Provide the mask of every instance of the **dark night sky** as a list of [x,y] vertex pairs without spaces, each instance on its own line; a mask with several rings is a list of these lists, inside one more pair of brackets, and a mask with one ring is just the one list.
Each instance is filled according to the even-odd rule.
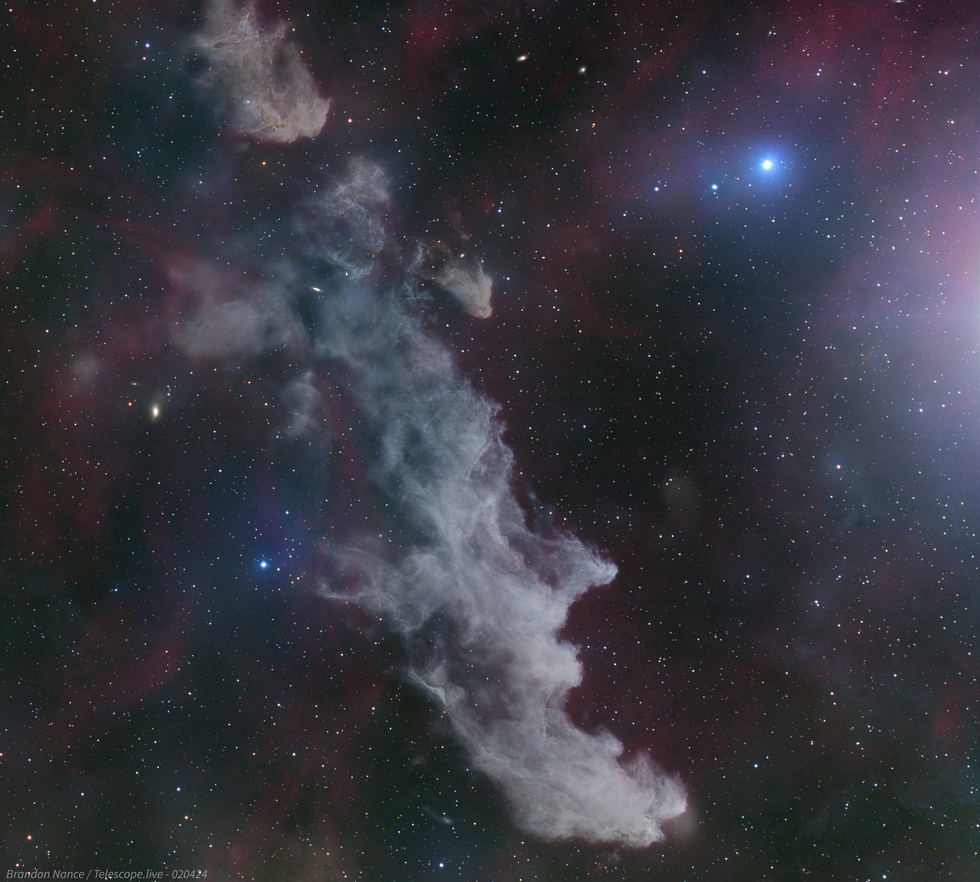
[[925,2],[434,2],[84,2],[41,5],[11,1],[3,10],[0,152],[0,872],[190,870],[209,879],[515,882],[519,880],[973,882],[980,876],[977,520],[980,516],[980,277],[979,10]]

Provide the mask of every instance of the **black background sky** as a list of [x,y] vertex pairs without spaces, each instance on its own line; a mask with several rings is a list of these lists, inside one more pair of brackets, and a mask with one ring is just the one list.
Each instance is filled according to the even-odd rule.
[[[211,61],[194,46],[206,12],[196,3],[11,3],[4,8],[0,110],[0,454],[3,464],[0,543],[0,870],[207,870],[207,879],[372,880],[975,880],[980,872],[977,694],[978,341],[978,10],[943,3],[847,2],[257,3],[256,21],[282,22],[331,112],[317,137],[276,144],[230,125],[232,82],[209,80]],[[585,679],[567,698],[570,718],[586,732],[612,731],[630,758],[645,752],[686,786],[689,810],[650,848],[537,838],[520,829],[495,783],[476,770],[441,708],[408,675],[416,650],[360,604],[321,596],[333,548],[388,529],[371,466],[378,443],[338,367],[317,378],[325,428],[310,436],[289,432],[310,358],[276,338],[249,350],[176,331],[212,289],[256,305],[276,277],[318,272],[291,253],[310,192],[345,179],[356,160],[379,167],[391,198],[380,211],[388,249],[364,284],[376,291],[412,283],[408,308],[427,338],[450,352],[461,380],[496,403],[516,464],[512,483],[532,528],[545,536],[567,529],[620,567],[615,580],[575,602],[561,636],[578,647]],[[493,281],[493,316],[474,319],[410,259],[472,252]],[[290,301],[315,338],[315,307]]]

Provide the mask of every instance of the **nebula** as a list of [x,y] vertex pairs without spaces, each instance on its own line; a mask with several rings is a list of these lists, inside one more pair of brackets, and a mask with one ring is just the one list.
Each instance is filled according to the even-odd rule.
[[[543,838],[574,837],[643,847],[662,838],[660,824],[685,810],[684,790],[675,778],[659,773],[645,755],[623,765],[621,744],[609,733],[589,734],[575,727],[564,710],[567,693],[583,679],[575,647],[558,639],[571,604],[591,587],[611,582],[617,569],[572,536],[533,533],[512,489],[514,457],[504,442],[495,406],[471,387],[413,310],[418,306],[420,281],[407,265],[403,278],[392,280],[374,271],[387,245],[377,211],[387,200],[380,171],[356,161],[348,175],[302,206],[289,276],[315,295],[309,363],[283,388],[293,411],[289,432],[313,435],[321,402],[310,379],[316,372],[345,378],[362,421],[362,445],[369,479],[383,505],[383,536],[368,530],[328,554],[361,576],[343,589],[326,581],[320,587],[325,598],[354,598],[402,634],[410,648],[412,678],[445,709],[475,765],[500,785],[522,827]],[[200,294],[200,309],[175,336],[175,343],[196,358],[255,355],[301,334],[288,286],[217,303],[207,289]],[[464,270],[452,263],[446,273],[457,290],[484,289],[482,270]],[[469,313],[473,300],[460,297]]]
[[204,55],[211,66],[200,82],[202,88],[219,101],[227,102],[226,110],[233,128],[243,135],[274,142],[287,143],[317,135],[324,128],[330,103],[319,96],[311,75],[299,56],[299,51],[286,39],[287,26],[283,21],[267,27],[260,24],[254,2],[239,7],[231,0],[209,0],[206,9],[205,27],[193,38],[192,47]]

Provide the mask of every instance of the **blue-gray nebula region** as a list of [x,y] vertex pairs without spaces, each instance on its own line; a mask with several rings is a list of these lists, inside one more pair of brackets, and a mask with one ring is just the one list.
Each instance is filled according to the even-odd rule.
[[[420,282],[409,266],[405,278],[391,281],[375,270],[387,247],[378,214],[388,200],[380,170],[356,162],[346,176],[305,201],[295,220],[300,247],[277,267],[287,286],[266,285],[247,300],[236,298],[189,308],[174,338],[199,356],[258,357],[266,346],[294,347],[309,359],[285,386],[294,397],[287,431],[314,444],[329,444],[330,405],[316,391],[316,374],[342,377],[360,424],[363,466],[382,512],[374,533],[355,534],[342,545],[321,547],[333,570],[358,574],[350,581],[321,576],[319,588],[328,600],[352,599],[374,613],[416,647],[408,671],[412,680],[443,708],[476,767],[500,785],[520,825],[537,836],[645,846],[662,838],[660,822],[679,816],[687,804],[682,786],[641,756],[624,766],[619,760],[623,747],[610,733],[587,734],[572,722],[565,710],[566,695],[583,680],[576,647],[558,638],[572,603],[590,588],[611,582],[617,569],[571,535],[534,533],[513,492],[514,461],[494,405],[463,378],[443,344],[425,330],[417,314]],[[311,328],[309,339],[291,302],[302,289]]]
[[656,3],[237,0],[32,4],[6,4],[0,137],[0,877],[249,879],[402,882],[878,880],[975,882],[980,876],[980,736],[977,656],[980,204],[976,135],[980,13],[964,4],[671,0]]

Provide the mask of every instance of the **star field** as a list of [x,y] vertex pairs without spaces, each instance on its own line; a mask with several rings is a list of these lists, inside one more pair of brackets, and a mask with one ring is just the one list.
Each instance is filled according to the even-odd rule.
[[964,880],[980,872],[978,664],[978,286],[977,11],[924,3],[511,3],[207,2],[146,5],[89,0],[42,11],[17,1],[6,5],[0,110],[0,458],[4,464],[0,548],[0,871],[189,870],[206,879],[440,880]]

